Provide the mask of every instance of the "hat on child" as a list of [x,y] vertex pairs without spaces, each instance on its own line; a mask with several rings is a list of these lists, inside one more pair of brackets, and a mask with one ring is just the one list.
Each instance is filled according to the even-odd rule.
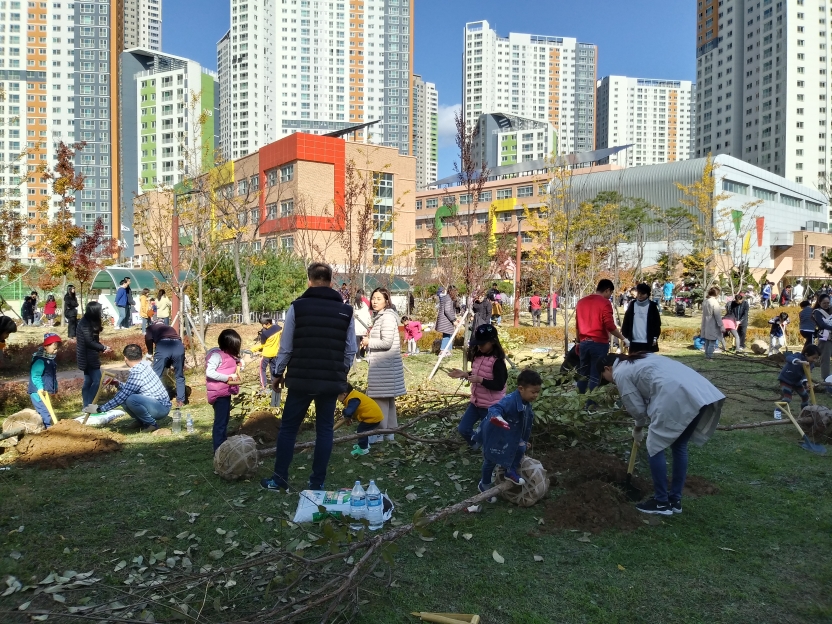
[[61,337],[55,333],[47,333],[44,335],[43,346],[47,346],[54,343],[58,343],[62,341]]
[[499,340],[498,332],[492,324],[481,324],[476,330],[472,336],[470,342],[471,346],[479,346],[491,342]]

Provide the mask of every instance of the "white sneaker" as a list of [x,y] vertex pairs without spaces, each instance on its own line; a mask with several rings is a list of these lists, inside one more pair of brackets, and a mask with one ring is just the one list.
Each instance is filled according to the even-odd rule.
[[774,412],[774,419],[777,420],[782,420],[783,418],[782,411],[779,409],[775,409]]

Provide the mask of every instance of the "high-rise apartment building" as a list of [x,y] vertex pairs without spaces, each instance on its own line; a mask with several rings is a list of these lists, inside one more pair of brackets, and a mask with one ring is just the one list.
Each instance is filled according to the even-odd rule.
[[466,23],[464,34],[463,75],[463,113],[468,131],[472,131],[481,114],[502,113],[552,123],[558,134],[557,154],[594,150],[595,140],[595,89],[597,74],[597,45],[577,42],[574,38],[542,36],[527,34],[509,33],[508,37],[500,37],[487,21]]
[[351,3],[326,0],[278,0],[261,4],[247,0],[231,0],[230,40],[223,38],[218,45],[218,66],[221,89],[221,111],[228,109],[229,121],[220,124],[229,131],[221,133],[222,149],[227,158],[239,158],[294,132],[323,134],[374,121],[380,122],[355,133],[353,138],[399,148],[401,154],[412,155],[412,110],[413,0],[361,0]]
[[[138,48],[126,51],[121,55],[122,71],[121,92],[123,136],[121,146],[123,170],[121,193],[122,204],[125,208],[125,223],[132,223],[133,198],[147,190],[171,187],[182,181],[185,176],[199,175],[215,165],[218,117],[217,75],[189,59]],[[128,250],[132,247],[133,232],[131,228],[123,234]]]
[[497,168],[525,162],[538,161],[543,167],[543,161],[552,156],[554,146],[556,145],[557,135],[552,124],[546,121],[529,119],[505,114],[484,114],[479,117],[472,136],[472,152],[478,170],[484,164],[492,173]]
[[417,190],[422,190],[427,188],[437,180],[438,170],[438,94],[435,84],[424,82],[421,76],[413,75],[413,151],[416,158],[416,182]]
[[124,49],[142,48],[154,51],[161,51],[162,45],[162,0],[124,0]]
[[37,172],[41,165],[53,168],[58,143],[84,142],[85,146],[75,156],[76,170],[85,175],[85,188],[77,194],[74,207],[77,223],[90,230],[99,217],[104,224],[106,233],[118,236],[121,220],[120,204],[114,193],[119,188],[118,137],[118,96],[113,90],[118,83],[118,55],[123,44],[120,3],[115,0],[81,2],[0,0],[0,88],[4,95],[0,108],[0,125],[6,130],[0,138],[0,161],[6,166],[0,175],[0,202],[10,203],[27,218],[26,239],[18,254],[23,260],[31,260],[34,254],[30,244],[37,241],[36,222],[54,212],[59,198],[51,196],[49,185]]
[[689,81],[658,80],[615,76],[601,78],[597,83],[598,110],[596,124],[596,149],[627,145],[631,147],[610,157],[609,162],[623,167],[658,164],[690,159],[695,128],[694,111],[694,85]]
[[832,93],[830,74],[832,67],[832,7],[824,0],[697,0],[697,32],[696,155],[728,154],[799,183],[814,185],[828,176],[832,138],[828,124],[832,118],[828,113]]

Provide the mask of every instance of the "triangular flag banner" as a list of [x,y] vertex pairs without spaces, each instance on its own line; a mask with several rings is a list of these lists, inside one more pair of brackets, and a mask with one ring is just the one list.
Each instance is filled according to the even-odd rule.
[[751,232],[747,232],[743,240],[742,253],[744,256],[749,254],[751,241]]
[[757,242],[759,248],[763,246],[763,238],[765,218],[763,217],[757,217],[756,220]]
[[732,210],[731,213],[732,219],[735,229],[736,233],[739,234],[740,229],[743,215],[742,211],[738,210]]

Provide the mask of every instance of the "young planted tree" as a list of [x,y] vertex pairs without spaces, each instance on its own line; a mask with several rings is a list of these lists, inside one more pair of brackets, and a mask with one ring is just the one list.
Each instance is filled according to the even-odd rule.
[[756,262],[752,260],[753,255],[751,251],[756,244],[756,222],[757,210],[764,200],[758,199],[744,203],[740,208],[723,208],[718,212],[723,223],[730,223],[730,226],[722,226],[723,234],[718,243],[720,248],[714,256],[714,265],[729,288],[732,296],[742,291],[754,271],[761,268],[763,264],[768,258],[768,254],[756,254]]
[[684,185],[677,182],[676,187],[685,194],[679,203],[688,208],[692,214],[699,216],[693,222],[694,236],[694,253],[703,259],[701,282],[702,286],[707,290],[709,283],[710,268],[713,263],[716,244],[725,234],[726,228],[719,218],[719,203],[731,196],[727,193],[716,193],[716,171],[717,167],[709,153],[706,161],[702,176],[699,180],[689,185]]
[[60,141],[56,154],[57,164],[52,172],[43,164],[38,172],[43,179],[51,183],[52,195],[59,197],[58,210],[51,219],[48,218],[49,200],[45,199],[41,202],[39,218],[35,221],[37,233],[33,247],[38,256],[43,259],[51,274],[56,278],[63,279],[73,271],[76,252],[76,240],[84,234],[85,229],[75,224],[74,206],[76,193],[84,189],[84,175],[75,171],[74,158],[77,151],[83,150],[85,143],[81,142],[69,146]]
[[680,238],[682,233],[690,229],[695,224],[695,219],[687,208],[680,206],[672,207],[664,209],[656,206],[652,206],[653,216],[653,220],[663,228],[665,238],[667,243],[666,256],[666,270],[663,279],[672,278],[676,264],[674,254],[674,249],[673,245],[674,241]]

